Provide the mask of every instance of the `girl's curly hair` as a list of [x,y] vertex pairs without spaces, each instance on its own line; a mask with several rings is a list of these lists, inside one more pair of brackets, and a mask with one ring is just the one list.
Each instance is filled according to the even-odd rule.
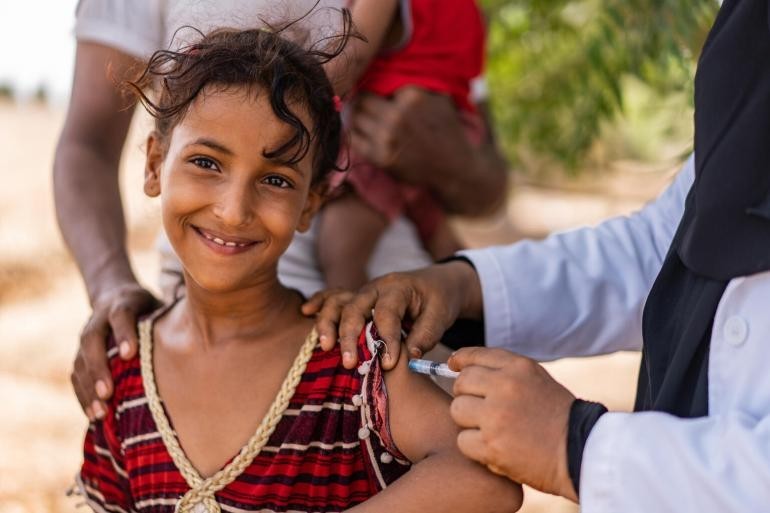
[[[155,120],[155,129],[164,140],[185,115],[198,94],[206,87],[246,86],[267,93],[271,107],[277,118],[293,128],[293,135],[278,148],[264,152],[265,158],[278,160],[293,165],[303,158],[315,146],[312,185],[321,184],[331,170],[342,170],[338,164],[342,135],[341,117],[336,107],[333,88],[322,66],[341,53],[349,38],[358,36],[353,33],[349,10],[341,9],[343,27],[340,34],[324,38],[306,48],[286,37],[289,28],[295,30],[298,19],[279,28],[252,29],[248,30],[220,29],[204,35],[196,42],[177,51],[161,50],[153,54],[138,78],[126,82],[127,87]],[[305,108],[313,122],[309,130],[293,109]],[[157,88],[157,99],[151,99],[145,91]]]

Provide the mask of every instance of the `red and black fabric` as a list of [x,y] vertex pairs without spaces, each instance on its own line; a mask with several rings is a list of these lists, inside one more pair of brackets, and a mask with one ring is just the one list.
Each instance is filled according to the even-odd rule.
[[400,0],[401,24],[406,37],[399,47],[385,51],[376,57],[359,83],[358,90],[370,92],[388,97],[404,86],[415,85],[436,92],[450,95],[461,110],[475,113],[475,108],[469,98],[471,81],[482,74],[484,65],[485,43],[485,28],[482,14],[474,0]]
[[[286,411],[267,444],[242,475],[215,496],[223,511],[328,512],[342,511],[368,499],[408,471],[411,465],[391,443],[387,419],[387,393],[382,382],[373,388],[363,386],[369,374],[381,377],[379,358],[372,359],[370,373],[366,375],[342,368],[339,348],[326,353],[317,347]],[[126,362],[118,357],[116,344],[111,340],[108,353],[115,389],[106,420],[90,425],[84,444],[84,462],[77,480],[80,491],[94,511],[173,513],[176,502],[189,488],[170,456],[161,438],[147,404],[138,357]],[[364,402],[379,412],[375,422],[362,414]],[[371,358],[368,348],[361,347],[362,355]],[[353,398],[363,391],[364,397],[354,402]],[[362,427],[372,430],[363,438]],[[386,456],[389,449],[395,453]]]

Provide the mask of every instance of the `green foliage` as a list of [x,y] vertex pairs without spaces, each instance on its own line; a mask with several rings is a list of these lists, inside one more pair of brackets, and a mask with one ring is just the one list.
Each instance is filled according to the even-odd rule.
[[692,99],[692,78],[695,62],[718,8],[717,0],[482,0],[489,22],[487,70],[497,130],[506,152],[514,163],[521,148],[560,162],[570,170],[579,165],[605,124],[624,109],[625,84],[630,77],[640,81],[660,95],[676,94]]

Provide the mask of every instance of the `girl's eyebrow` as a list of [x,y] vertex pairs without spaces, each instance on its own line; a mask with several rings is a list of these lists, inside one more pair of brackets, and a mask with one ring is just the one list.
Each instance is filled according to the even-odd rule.
[[270,159],[270,161],[282,167],[285,167],[293,170],[299,174],[299,175],[304,176],[305,174],[304,170],[301,169],[297,163],[290,163],[274,158],[275,159]]
[[202,145],[218,151],[227,155],[232,155],[235,153],[225,146],[211,139],[206,138],[202,137],[186,145],[186,147],[197,145]]
[[[229,156],[234,155],[234,152],[225,146],[214,140],[205,137],[201,137],[187,144],[185,147],[200,145],[206,146]],[[274,156],[270,161],[281,166],[289,168],[301,175],[304,176],[305,172],[295,163],[289,163],[282,161],[278,158]]]

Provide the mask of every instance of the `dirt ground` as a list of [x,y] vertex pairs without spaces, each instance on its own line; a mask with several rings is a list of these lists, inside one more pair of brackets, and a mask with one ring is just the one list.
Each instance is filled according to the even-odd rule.
[[[78,501],[64,496],[81,461],[80,445],[86,422],[71,391],[68,377],[80,330],[89,314],[86,296],[75,267],[63,245],[55,220],[50,173],[54,148],[65,113],[34,104],[21,106],[0,103],[0,147],[4,162],[4,180],[11,185],[0,188],[0,404],[2,408],[0,427],[0,513],[74,512]],[[526,236],[540,236],[552,230],[593,223],[607,216],[632,211],[655,194],[671,179],[671,171],[627,164],[608,174],[556,186],[536,185],[520,180],[514,185],[506,210],[493,218],[482,222],[458,222],[457,226],[469,245],[504,243]],[[639,359],[637,354],[619,354],[576,361],[568,360],[547,364],[556,377],[581,397],[605,402],[613,409],[628,410],[631,406]],[[158,272],[152,244],[158,225],[156,204],[141,195],[141,136],[146,130],[146,121],[136,123],[122,177],[134,267],[145,284],[152,288]],[[577,511],[569,502],[528,491],[523,511],[530,513],[549,511],[553,513]]]

